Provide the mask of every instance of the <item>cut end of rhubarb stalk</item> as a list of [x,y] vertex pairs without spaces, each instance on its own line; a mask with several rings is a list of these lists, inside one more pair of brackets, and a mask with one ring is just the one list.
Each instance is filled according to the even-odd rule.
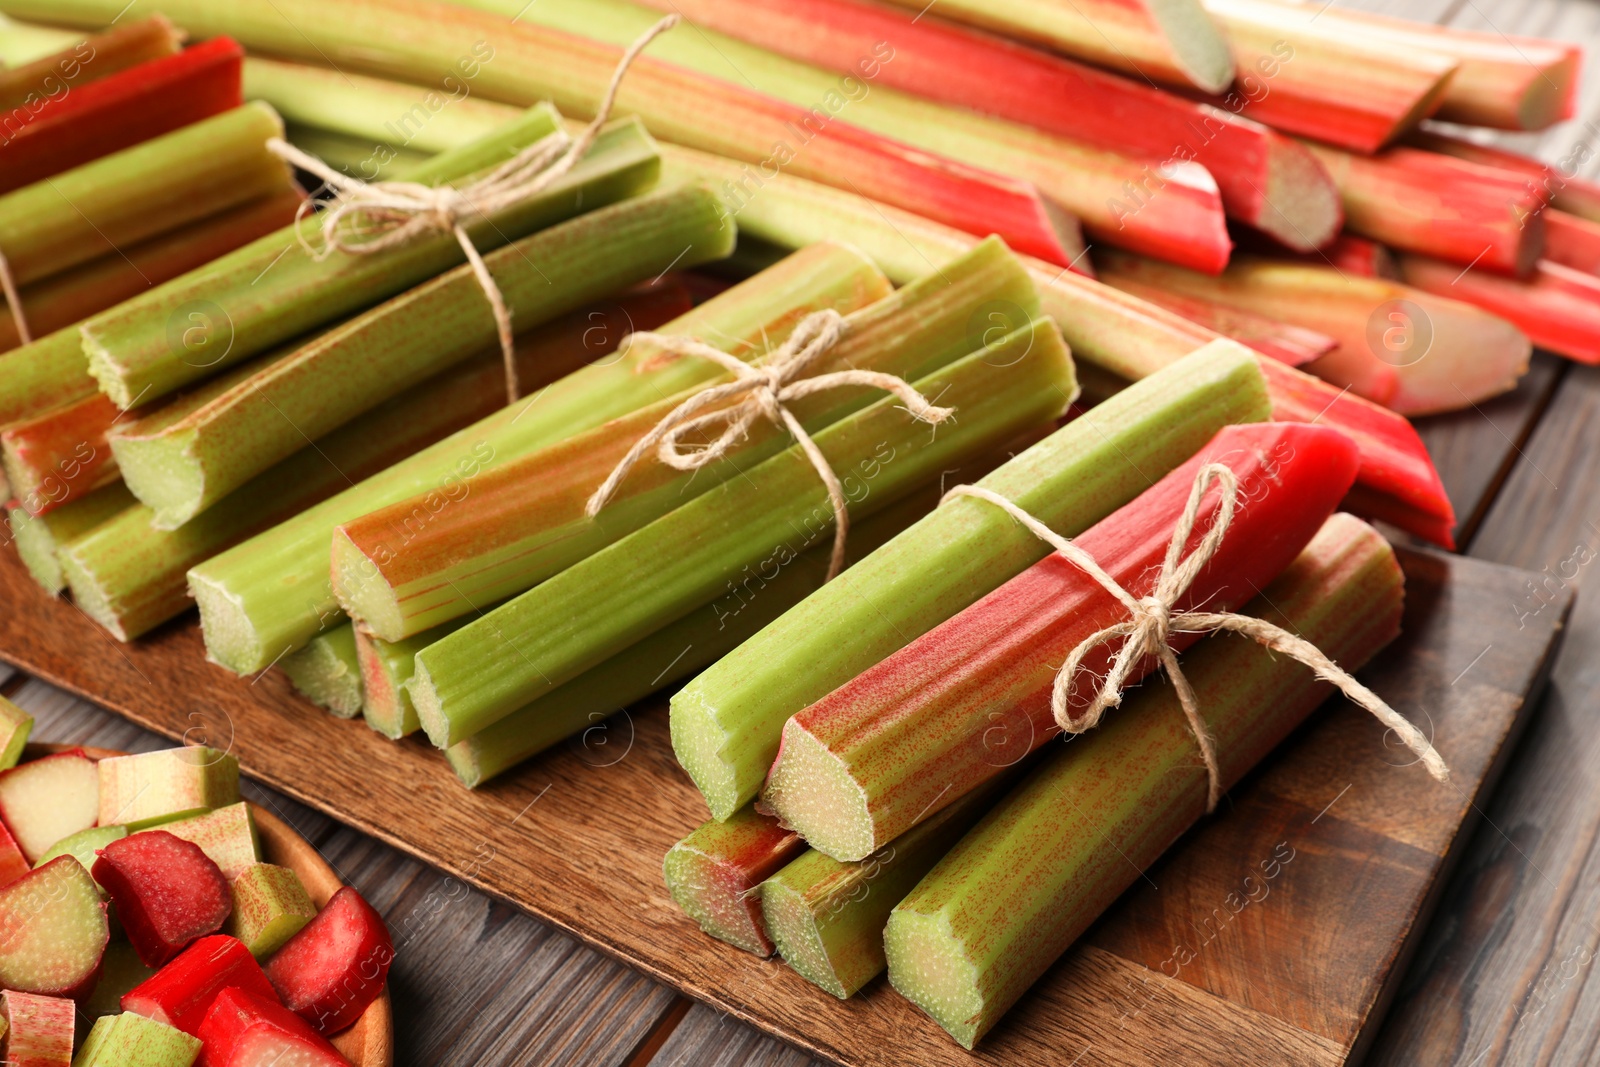
[[363,686],[356,651],[354,629],[350,624],[343,624],[321,634],[305,647],[283,658],[280,664],[296,690],[319,706],[342,718],[353,718],[361,713],[363,702]]
[[684,691],[674,701],[670,718],[670,736],[676,758],[704,797],[713,817],[719,821],[727,821],[742,807],[741,784],[736,779],[736,767],[723,757],[722,750],[726,735],[713,712],[690,691]]
[[437,748],[447,749],[464,739],[453,736],[451,720],[446,716],[425,664],[419,659],[416,663],[414,673],[405,687],[424,733]]
[[1176,66],[1184,72],[1196,87],[1207,93],[1220,94],[1232,83],[1236,71],[1233,53],[1220,28],[1198,0],[1146,0],[1144,6],[1159,26],[1171,48]]
[[0,771],[10,770],[20,761],[34,722],[32,716],[4,697],[0,697]]
[[249,674],[262,669],[272,662],[273,657],[265,655],[259,634],[240,599],[229,591],[225,585],[191,570],[187,576],[189,591],[199,610],[202,632],[208,660],[236,674]]
[[381,993],[395,950],[385,922],[355,889],[347,886],[337,891],[323,910],[285,944],[267,965],[266,974],[285,1006],[306,1021],[320,1034],[334,1034],[352,1024]]
[[106,907],[89,872],[70,856],[63,856],[0,889],[0,988],[51,996],[75,998],[87,995],[94,985],[110,935]]
[[763,922],[758,886],[804,850],[806,844],[795,834],[779,826],[776,820],[747,806],[725,822],[708,822],[669,849],[662,866],[668,890],[683,911],[710,935],[759,956],[770,956],[775,949]]
[[152,525],[159,530],[175,530],[198,514],[204,496],[205,472],[194,449],[196,432],[172,430],[143,436],[122,435],[114,432],[108,436],[108,443],[124,479],[134,496],[154,511]]
[[126,837],[103,848],[92,869],[94,880],[109,890],[122,925],[141,960],[151,967],[163,967],[195,939],[218,931],[232,908],[229,887],[220,870],[199,847],[159,829]]
[[1302,145],[1287,138],[1275,138],[1275,150],[1269,156],[1268,182],[1264,197],[1265,204],[1252,221],[1254,225],[1288,248],[1309,253],[1336,239],[1344,220],[1342,201],[1337,187],[1323,165]]
[[897,908],[892,914],[883,934],[890,981],[894,988],[945,1028],[963,1047],[971,1050],[982,1035],[977,1024],[985,1002],[977,983],[979,973],[960,945],[943,911],[927,915]]
[[872,853],[882,843],[876,840],[866,792],[855,782],[846,763],[792,718],[784,726],[779,756],[773,767],[761,799],[778,814],[785,824],[797,830],[815,850],[842,862],[859,861]]
[[126,411],[134,406],[135,396],[126,377],[111,351],[91,329],[81,329],[80,334],[88,372],[96,381],[102,393],[109,397],[120,409]]
[[206,814],[160,824],[161,830],[197,845],[218,867],[230,882],[260,861],[259,838],[249,803],[240,802],[219,808]]
[[98,851],[113,842],[128,836],[126,826],[108,826],[98,826],[83,830],[64,839],[47,851],[34,866],[40,867],[61,856],[70,856],[75,859],[87,870],[92,868]]
[[762,911],[767,931],[786,963],[804,978],[835,997],[846,999],[854,993],[839,980],[817,925],[816,918],[802,893],[778,879],[770,879],[760,885]]
[[341,605],[352,618],[358,619],[367,630],[385,640],[398,641],[412,635],[393,586],[380,575],[378,563],[354,545],[344,528],[334,529],[331,552],[331,569],[334,592]]
[[101,821],[110,824],[118,820],[96,820],[99,809],[99,787],[95,763],[79,750],[49,756],[22,764],[0,774],[0,816],[30,863],[36,862],[56,843]]

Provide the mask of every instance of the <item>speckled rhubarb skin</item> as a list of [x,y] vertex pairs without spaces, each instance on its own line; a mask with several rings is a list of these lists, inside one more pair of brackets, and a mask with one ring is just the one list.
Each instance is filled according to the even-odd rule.
[[[896,908],[885,931],[891,983],[970,1049],[1104,909],[1205,811],[1206,771],[1170,685],[1139,689],[1100,728],[1053,753],[946,856]],[[1388,544],[1366,524],[1343,514],[1333,516],[1303,554],[1246,609],[1310,640],[1348,670],[1358,669],[1399,632],[1404,578]],[[1281,742],[1332,690],[1302,665],[1241,638],[1224,635],[1185,656],[1185,670],[1216,743],[1224,786],[1230,786]]]
[[75,1022],[75,1006],[71,1000],[8,990],[0,994],[0,1037],[5,1038],[5,1067],[68,1067],[72,1057]]
[[776,819],[748,806],[726,821],[709,821],[670,849],[664,860],[664,878],[674,900],[706,933],[760,956],[770,956],[775,949],[763,922],[758,886],[805,850],[805,842],[794,832],[783,828]]
[[316,909],[295,872],[291,869],[264,863],[256,863],[247,868],[231,881],[233,909],[224,927],[224,932],[237,938],[258,959],[267,958],[316,916]]
[[[1058,736],[1051,709],[1052,687],[1061,664],[1082,640],[1128,617],[1126,608],[1075,564],[1053,553],[976,603],[794,716],[784,727],[783,744],[763,794],[764,801],[819,850],[841,860],[860,860]],[[1323,427],[1267,423],[1223,428],[1209,444],[1150,489],[1073,540],[1137,599],[1152,593],[1169,543],[1200,468],[1211,463],[1225,464],[1239,479],[1239,508],[1215,555],[1175,607],[1230,611],[1247,602],[1301,552],[1354,481],[1356,449],[1343,435]],[[1068,706],[1084,709],[1122,644],[1113,641],[1086,656]],[[1211,487],[1185,551],[1192,551],[1210,528],[1221,489]],[[1176,630],[1169,643],[1181,651],[1200,635]],[[1155,656],[1146,656],[1135,669],[1135,679],[1157,667]]]

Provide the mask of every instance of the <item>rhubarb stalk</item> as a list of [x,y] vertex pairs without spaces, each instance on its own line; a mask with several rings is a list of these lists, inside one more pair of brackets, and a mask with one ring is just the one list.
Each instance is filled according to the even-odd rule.
[[[960,498],[944,506],[813,595],[686,686],[672,699],[671,724],[674,750],[717,818],[725,818],[756,795],[777,752],[783,724],[789,717],[990,592],[1043,557],[1048,548],[994,506]],[[1137,383],[1073,421],[977,483],[1007,497],[1064,535],[1075,536],[1137,495],[1148,482],[1181,464],[1226,424],[1266,420],[1271,409],[1255,356],[1231,342],[1221,341]]]
[[[783,727],[781,748],[762,795],[764,803],[817,850],[840,861],[859,861],[1057,737],[1051,692],[1062,663],[1085,638],[1128,617],[1126,607],[1074,562],[1053,553],[977,602],[792,717]],[[1336,431],[1310,426],[1260,424],[1225,428],[1207,446],[1132,501],[1073,540],[1136,599],[1152,595],[1172,536],[1201,467],[1215,463],[1232,469],[1247,505],[1238,512],[1211,561],[1173,609],[1236,611],[1304,549],[1353,483],[1358,460],[1354,445]],[[1200,520],[1184,548],[1187,556],[1211,529],[1221,489],[1213,486],[1201,504]],[[1102,645],[1083,660],[1084,678],[1104,677],[1121,645]],[[1093,696],[1087,683],[1069,693],[1069,712],[1078,715]],[[1174,630],[1168,644],[1180,652],[1202,635]],[[1134,668],[1133,681],[1156,667],[1156,657],[1146,654]]]
[[[497,339],[496,321],[473,266],[463,265],[374,308],[222,388],[202,388],[147,415],[117,426],[109,442],[132,492],[153,509],[157,526],[168,530],[182,525],[265,469],[387,399],[483,350]],[[719,201],[708,191],[691,186],[622,200],[509,244],[483,258],[518,329],[540,325],[596,299],[680,266],[688,268],[731,253],[734,231],[722,223]],[[600,205],[635,192],[640,175],[632,142],[644,135],[631,124],[615,132],[628,135],[615,154],[602,143],[544,195],[562,211],[575,202]]]
[[281,667],[298,692],[312,702],[341,718],[352,718],[361,713],[363,704],[361,668],[357,658],[354,627],[347,623],[321,633],[304,647],[281,660]]
[[1340,344],[1336,339],[1320,332],[1269,318],[1247,310],[1199,297],[1177,293],[1124,280],[1121,289],[1190,320],[1289,366],[1299,366],[1331,353]]
[[1511,389],[1525,370],[1530,353],[1529,339],[1513,326],[1470,305],[1387,280],[1351,276],[1331,268],[1242,256],[1217,278],[1110,251],[1098,260],[1102,276],[1111,285],[1152,286],[1217,301],[1322,332],[1339,339],[1338,349],[1306,367],[1320,377],[1406,415],[1458,409]]
[[119,247],[161,234],[255,199],[280,192],[289,180],[284,165],[264,147],[266,140],[283,135],[282,122],[264,105],[255,104],[235,109],[0,196],[0,246],[19,286],[117,251]]
[[[684,357],[665,358],[657,347],[635,343],[621,359],[600,361],[495,414],[265,533],[190,570],[189,585],[199,605],[209,656],[237,674],[260,671],[278,656],[301,646],[339,614],[329,581],[329,556],[333,528],[399,500],[429,491],[430,515],[471,493],[471,481],[493,465],[547,446],[718,375],[708,361]],[[711,300],[661,329],[697,337],[744,357],[755,358],[766,350],[766,342],[780,343],[806,314],[829,307],[843,314],[881,298],[888,290],[888,280],[858,253],[836,245],[817,245]]]
[[[884,937],[891,983],[970,1049],[1094,920],[1205,811],[1208,777],[1171,686],[1140,688],[1094,732],[1051,754],[927,875],[891,914]],[[1301,635],[1350,671],[1364,664],[1399,631],[1404,581],[1391,549],[1375,531],[1349,516],[1335,515],[1301,556],[1246,610]],[[1326,698],[1331,688],[1294,660],[1267,655],[1251,641],[1227,637],[1207,642],[1187,655],[1184,668],[1218,753],[1224,785],[1230,786],[1283,739]],[[1262,872],[1272,878],[1293,855],[1262,858]]]
[[1400,256],[1401,277],[1409,284],[1434,295],[1464,302],[1504,319],[1525,333],[1534,345],[1582,363],[1600,363],[1600,276],[1549,260],[1539,261],[1530,277],[1520,280],[1478,271],[1462,271],[1457,265],[1415,255]]
[[106,431],[119,413],[106,397],[96,395],[7,427],[0,434],[0,454],[13,497],[30,514],[39,515],[73,501],[117,479],[118,470],[106,442]]
[[86,534],[137,502],[119,481],[79,498],[42,516],[32,516],[21,506],[8,506],[8,517],[13,541],[23,562],[36,581],[53,596],[68,587],[56,553],[77,538]]
[[[413,498],[341,526],[333,538],[333,587],[344,609],[377,636],[393,642],[529,588],[774,455],[790,444],[787,433],[767,422],[753,429],[745,443],[724,461],[692,471],[679,471],[649,459],[636,470],[598,516],[586,515],[585,501],[639,440],[686,397],[679,395],[608,423],[550,450],[509,462],[477,480],[470,507],[444,511],[422,531],[408,530],[407,521],[424,503]],[[1017,325],[1038,314],[1037,296],[1025,270],[996,238],[940,270],[845,319],[843,340],[815,365],[820,374],[854,367],[913,380],[968,354],[978,342],[971,324],[998,307]],[[868,403],[870,394],[834,391],[795,404],[795,414],[814,432]],[[410,533],[403,552],[394,547]]]
[[915,96],[982,113],[1161,165],[1190,158],[1204,166],[1215,178],[1227,215],[1271,234],[1288,247],[1309,251],[1334,236],[1342,218],[1337,192],[1323,169],[1301,144],[1226,109],[1188,100],[1140,83],[958,26],[856,0],[755,0],[751,3],[706,0],[642,0],[652,8],[678,11],[699,25],[805,62],[849,75],[860,74],[853,65],[882,41],[893,48],[893,60],[874,65],[878,83]]
[[772,956],[774,945],[765,928],[757,887],[805,850],[805,842],[794,832],[783,829],[776,820],[748,806],[727,820],[708,822],[669,849],[662,866],[668,890],[681,909],[708,934],[760,957]]
[[[36,112],[15,111],[0,118],[7,139],[0,141],[0,192],[7,192],[239,106],[243,50],[228,38],[217,38],[176,54],[137,66],[64,94]],[[24,123],[14,123],[20,114],[27,114]]]
[[[720,595],[745,568],[781,567],[834,529],[828,492],[798,443],[585,559],[419,653],[409,690],[426,733],[439,748],[457,743]],[[954,466],[1061,415],[1076,395],[1070,358],[1052,321],[1040,318],[913,383],[918,392],[959,413],[936,433],[909,415],[898,397],[885,397],[814,435],[815,448],[839,477],[853,480],[851,516],[868,516]]]
[[1546,227],[1545,260],[1588,274],[1600,274],[1600,223],[1558,210],[1552,209],[1544,212]]
[[[175,54],[182,48],[182,36],[166,18],[158,15],[126,23],[86,39],[63,43],[63,47],[41,58],[7,68],[0,66],[0,112],[22,108],[34,115],[91,84],[137,66]],[[8,127],[3,130],[6,137],[15,136],[18,130]]]
[[1408,141],[1415,146],[1472,162],[1518,173],[1530,180],[1559,209],[1591,221],[1600,222],[1600,184],[1578,178],[1576,171],[1591,155],[1587,146],[1580,144],[1557,164],[1548,165],[1539,160],[1498,147],[1480,144],[1426,127],[1411,136]]

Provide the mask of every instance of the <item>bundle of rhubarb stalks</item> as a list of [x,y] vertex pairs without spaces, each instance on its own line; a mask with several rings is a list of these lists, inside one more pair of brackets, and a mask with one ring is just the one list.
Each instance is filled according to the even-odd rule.
[[[1195,702],[1151,686],[1079,738],[1092,695],[1075,680],[1058,715],[1051,667],[1129,606],[989,500],[940,498],[952,485],[976,483],[1082,547],[1141,603],[1203,474],[1185,554],[1216,530],[1215,555],[1172,605],[1272,619],[1353,671],[1395,634],[1401,573],[1369,518],[1451,548],[1455,513],[1409,416],[1467,406],[1515,386],[1534,342],[1577,360],[1600,360],[1600,192],[1572,174],[1478,144],[1458,128],[1539,129],[1570,116],[1580,56],[1568,45],[1423,26],[1286,0],[877,3],[872,0],[345,0],[335,19],[310,0],[0,0],[0,50],[0,107],[16,102],[5,144],[30,182],[0,196],[15,349],[0,356],[0,422],[15,544],[36,579],[126,642],[198,607],[208,658],[239,676],[281,668],[310,700],[396,740],[439,748],[465,786],[477,787],[654,692],[694,679],[672,699],[672,742],[715,817],[667,856],[667,878],[687,911],[717,936],[788,962],[844,997],[879,972],[970,1046],[1118,892],[1327,694],[1312,671],[1236,637],[1211,640],[1184,656]],[[114,110],[174,61],[231,71],[231,107],[124,148]],[[171,41],[202,42],[88,82],[136,31]],[[318,189],[315,209],[287,187],[285,157]],[[1121,658],[1135,680],[1157,661],[1137,648]],[[1090,672],[1110,667],[1115,646],[1086,655]]]
[[6,1063],[27,1067],[257,1067],[291,1063],[314,1067],[350,1067],[326,1037],[350,1028],[381,994],[394,949],[383,919],[351,887],[340,888],[319,911],[295,869],[264,862],[253,809],[239,797],[239,765],[226,753],[200,746],[97,758],[77,748],[20,761],[32,724],[30,717],[0,697],[0,1040]]

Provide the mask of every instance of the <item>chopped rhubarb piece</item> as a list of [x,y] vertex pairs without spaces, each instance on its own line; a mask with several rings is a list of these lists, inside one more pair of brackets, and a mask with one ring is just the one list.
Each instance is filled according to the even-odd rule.
[[336,892],[325,908],[270,960],[265,972],[284,1004],[323,1034],[336,1033],[353,1023],[382,990],[394,952],[391,937],[381,916],[350,886]]
[[39,867],[60,856],[70,855],[88,870],[92,868],[97,852],[112,842],[127,836],[127,829],[121,825],[91,827],[64,838],[43,854],[34,866]]
[[90,875],[75,859],[63,856],[0,889],[0,988],[75,999],[87,995],[93,989],[110,935],[105,906]]
[[0,886],[8,885],[29,872],[31,867],[17,842],[3,822],[0,820]]
[[218,931],[232,909],[229,888],[219,868],[198,846],[163,831],[151,831],[120,839],[103,849],[93,868],[93,878],[109,891],[130,940],[143,961],[153,967],[163,967],[195,939]]
[[120,1014],[124,1010],[121,1003],[122,997],[158,972],[141,961],[131,944],[121,939],[110,942],[103,957],[100,975],[92,993],[80,1004],[81,1012],[93,1019]]
[[249,949],[238,939],[224,935],[213,935],[199,939],[164,967],[153,977],[132,990],[122,998],[122,1008],[197,1036],[214,1000],[222,990],[237,987],[269,998],[277,995]]
[[241,940],[256,958],[272,955],[316,916],[316,908],[294,870],[270,864],[259,863],[250,866],[232,880],[233,908],[226,931]]
[[203,746],[186,747],[105,759],[99,763],[100,819],[101,824],[121,823],[133,831],[240,802],[238,762],[229,754]]
[[259,839],[248,803],[241,802],[220,808],[207,814],[162,824],[159,829],[198,845],[217,865],[230,883],[247,869],[260,861]]
[[6,698],[0,696],[0,772],[16,766],[21,757],[33,724],[33,718]]
[[779,825],[778,820],[747,805],[726,821],[709,821],[672,847],[664,859],[664,877],[670,893],[683,911],[709,935],[765,958],[775,951],[766,928],[756,887],[806,850],[806,844],[798,834]]
[[8,1067],[71,1067],[74,1038],[75,1008],[71,1000],[12,991],[0,992],[0,1018],[6,1039],[4,1064]]
[[229,988],[219,994],[200,1028],[199,1035],[204,1045],[203,1067],[226,1067],[235,1063],[245,1067],[347,1067],[347,1061],[305,1021],[273,999],[261,997],[239,988]]
[[95,825],[98,808],[98,781],[95,763],[79,749],[24,763],[0,774],[0,816],[30,862],[34,862],[60,840]]
[[201,1042],[194,1037],[150,1019],[131,1013],[103,1017],[96,1022],[78,1056],[73,1062],[73,1067],[192,1067],[201,1052]]

